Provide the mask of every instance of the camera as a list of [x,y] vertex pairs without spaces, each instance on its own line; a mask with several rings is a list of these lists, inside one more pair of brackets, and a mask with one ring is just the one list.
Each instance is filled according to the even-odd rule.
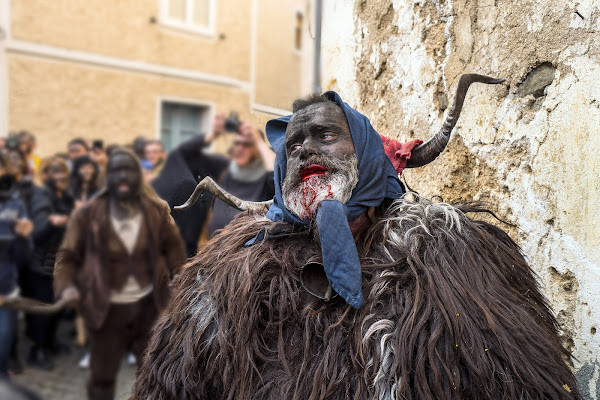
[[103,140],[97,139],[92,141],[92,149],[94,150],[99,149],[97,150],[101,150],[104,148],[104,144]]
[[225,119],[225,131],[229,132],[238,133],[240,122],[238,114],[236,111],[231,111],[230,115]]

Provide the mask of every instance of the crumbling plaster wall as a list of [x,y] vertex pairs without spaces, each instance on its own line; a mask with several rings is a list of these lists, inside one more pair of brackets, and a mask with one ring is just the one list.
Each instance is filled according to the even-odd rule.
[[574,364],[582,391],[587,399],[600,399],[600,333],[596,333],[600,321],[600,1],[510,0],[331,0],[325,3],[323,26],[324,89],[337,90],[346,101],[368,116],[379,133],[405,140],[414,138],[427,139],[441,127],[445,111],[453,99],[459,75],[471,72],[506,78],[505,84],[496,86],[478,84],[471,87],[461,116],[446,152],[433,163],[421,169],[405,171],[404,178],[412,189],[429,197],[439,195],[446,201],[483,200],[504,220],[517,226],[503,226],[520,245],[533,266],[563,328],[565,342],[577,360]]

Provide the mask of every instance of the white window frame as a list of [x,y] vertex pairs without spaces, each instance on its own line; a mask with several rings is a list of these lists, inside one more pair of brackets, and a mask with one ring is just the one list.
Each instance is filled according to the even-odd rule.
[[156,124],[155,135],[155,139],[161,140],[162,122],[162,107],[163,103],[173,103],[192,106],[197,106],[207,108],[207,116],[206,120],[202,121],[201,132],[207,134],[212,131],[215,114],[215,103],[211,101],[205,101],[194,99],[169,96],[158,96],[157,100],[155,124]]
[[193,23],[193,12],[194,0],[185,0],[185,11],[186,21],[184,22],[169,17],[169,0],[160,0],[160,18],[159,20],[161,25],[181,31],[211,37],[215,37],[216,23],[216,0],[208,0],[209,4],[209,20],[208,26],[197,25]]

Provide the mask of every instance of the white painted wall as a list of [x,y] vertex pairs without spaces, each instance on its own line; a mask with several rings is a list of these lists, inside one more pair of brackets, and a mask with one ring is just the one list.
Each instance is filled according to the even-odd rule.
[[[444,115],[441,104],[451,101],[460,73],[473,72],[508,78],[503,87],[473,86],[448,150],[434,163],[422,169],[407,171],[405,178],[412,188],[428,196],[440,195],[449,200],[485,199],[502,218],[520,227],[509,232],[521,245],[537,274],[571,344],[581,389],[586,399],[600,399],[600,331],[600,269],[600,34],[600,0],[565,1],[543,0],[524,0],[517,3],[507,0],[355,0],[325,1],[323,49],[324,70],[323,87],[337,90],[344,99],[369,117],[380,133],[406,140],[412,138],[427,139],[439,129]],[[544,61],[557,67],[552,83],[537,101],[532,95],[522,96],[519,88],[530,70]]]

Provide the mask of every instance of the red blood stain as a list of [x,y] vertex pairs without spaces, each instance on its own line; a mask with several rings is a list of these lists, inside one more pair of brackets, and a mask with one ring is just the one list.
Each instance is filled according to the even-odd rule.
[[[310,207],[317,196],[317,191],[312,185],[309,181],[306,181],[303,190],[303,194],[301,204],[307,216],[311,215]],[[310,196],[310,199],[307,198]]]
[[[301,201],[301,205],[304,211],[306,216],[311,216],[312,212],[311,207],[313,203],[317,197],[318,193],[317,189],[312,184],[313,179],[307,179],[304,184]],[[325,185],[321,185],[317,188],[321,191],[326,188],[328,193],[323,198],[328,198],[333,195],[331,183]]]
[[331,184],[329,184],[327,185],[328,189],[328,194],[324,197],[328,198],[332,196],[333,194]]

